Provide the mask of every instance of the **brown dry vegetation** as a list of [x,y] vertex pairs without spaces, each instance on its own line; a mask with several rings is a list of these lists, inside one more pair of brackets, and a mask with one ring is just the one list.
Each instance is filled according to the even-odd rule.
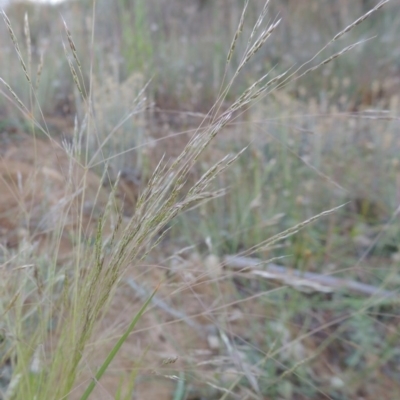
[[[85,349],[78,378],[69,398],[78,400],[97,369],[155,286],[162,284],[156,296],[91,396],[95,399],[295,399],[397,399],[400,395],[398,302],[381,299],[378,289],[398,292],[399,279],[398,212],[400,187],[398,123],[399,119],[399,49],[395,39],[399,21],[392,17],[399,7],[393,1],[349,34],[327,57],[352,42],[378,34],[378,42],[370,42],[295,83],[274,90],[235,118],[224,128],[188,174],[181,196],[213,165],[227,153],[235,154],[247,145],[248,150],[213,182],[209,191],[227,188],[225,195],[191,209],[168,224],[159,246],[140,260],[130,260]],[[22,333],[9,327],[17,320],[17,291],[28,315],[37,304],[54,304],[42,287],[50,275],[74,269],[77,251],[95,255],[96,231],[108,204],[113,204],[103,228],[105,253],[120,214],[122,228],[128,227],[138,199],[162,157],[171,166],[196,132],[206,131],[244,89],[270,69],[273,78],[294,63],[300,64],[313,56],[330,38],[377,3],[369,1],[271,1],[269,18],[282,17],[283,21],[269,45],[259,51],[217,112],[206,114],[217,99],[226,61],[226,54],[240,18],[243,2],[198,0],[191,2],[148,0],[122,1],[99,1],[95,13],[96,43],[91,53],[91,2],[72,2],[57,8],[16,4],[6,11],[23,46],[24,31],[23,14],[28,11],[31,27],[33,65],[40,64],[40,51],[47,49],[37,97],[49,129],[33,129],[31,115],[44,127],[41,113],[36,106],[21,114],[15,97],[2,85],[0,161],[0,358],[0,391],[9,385],[6,373],[19,365],[14,343]],[[305,292],[300,286],[275,276],[263,280],[247,270],[233,270],[224,261],[226,255],[239,253],[273,261],[292,269],[355,280],[377,288],[377,294],[367,297],[344,290]],[[26,105],[32,97],[4,25],[1,29],[0,75]],[[82,82],[92,89],[89,106],[78,93],[60,44],[64,29],[59,9],[71,30],[84,73]],[[345,203],[343,208],[266,248],[256,245],[316,214]],[[86,123],[94,134],[82,137],[81,159],[71,155],[71,147]],[[264,4],[250,0],[249,17],[255,19]],[[44,345],[43,355],[53,349],[56,333]],[[233,59],[226,72],[229,80],[240,60]],[[19,287],[10,277],[13,272],[26,287]],[[243,50],[247,39],[239,40],[236,47]],[[93,121],[84,119],[93,112]]]

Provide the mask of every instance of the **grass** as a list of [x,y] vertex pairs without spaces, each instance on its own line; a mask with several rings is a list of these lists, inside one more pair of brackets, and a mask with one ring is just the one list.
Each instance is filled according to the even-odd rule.
[[[181,109],[207,112],[214,103],[226,65],[226,51],[234,35],[241,12],[239,4],[233,7],[227,3],[199,2],[205,6],[197,8],[195,3],[189,3],[182,7],[179,1],[154,0],[129,2],[119,1],[112,7],[102,0],[97,3],[96,20],[98,24],[96,49],[90,53],[90,1],[80,2],[71,7],[66,4],[59,8],[74,35],[79,54],[92,54],[82,59],[84,73],[89,74],[91,60],[103,76],[112,76],[121,81],[128,77],[135,67],[135,73],[150,74],[145,78],[152,78],[149,95],[161,109]],[[394,39],[398,34],[397,4],[392,2],[332,45],[332,54],[359,40],[375,37],[374,43],[380,42],[381,46],[366,42],[349,56],[341,57],[326,67],[323,74],[314,74],[289,88],[294,96],[319,97],[326,92],[334,93],[332,100],[336,104],[339,97],[345,93],[347,100],[344,105],[349,109],[358,107],[370,96],[374,82],[385,83],[388,77],[395,77],[398,60],[397,43]],[[248,84],[267,71],[278,74],[309,59],[339,31],[366,12],[364,2],[360,0],[343,2],[340,11],[333,3],[326,1],[313,1],[311,6],[302,1],[291,4],[270,3],[271,15],[282,17],[281,28],[271,37],[269,45],[262,48],[240,76],[228,97],[229,102],[245,90]],[[39,88],[38,95],[45,111],[50,115],[54,110],[54,105],[71,100],[72,91],[71,76],[60,45],[62,27],[57,8],[44,6],[39,9],[27,4],[18,4],[8,8],[9,16],[20,24],[17,34],[23,33],[23,15],[28,9],[30,19],[34,61],[38,60],[42,54],[55,62],[47,62],[43,72],[46,76]],[[17,72],[18,59],[6,56],[14,51],[9,46],[6,32],[3,26],[1,46],[4,50],[2,64],[6,67],[2,77],[13,86],[20,97],[26,95],[21,77]],[[238,50],[227,67],[227,73],[230,77],[235,73],[246,45],[246,35],[250,35],[251,25],[244,24],[244,34],[237,41]],[[257,14],[264,4],[262,0],[253,0],[248,7],[249,18],[257,19]],[[338,89],[330,78],[339,71],[338,78],[350,81],[346,87]],[[359,65],[363,66],[356,75],[351,71]],[[87,15],[89,18],[76,18],[75,15]],[[128,42],[135,36],[135,43]],[[379,67],[373,67],[379,59]],[[384,51],[390,47],[394,51]]]
[[[24,24],[25,46],[21,44],[9,19],[4,17],[28,90],[23,93],[20,77],[2,81],[5,94],[28,122],[32,137],[22,139],[27,150],[21,153],[9,143],[5,145],[1,183],[16,207],[1,209],[0,223],[7,228],[2,252],[0,313],[1,317],[0,366],[13,374],[5,383],[3,398],[87,398],[96,385],[93,398],[130,398],[134,392],[140,398],[160,398],[173,392],[176,399],[197,395],[209,398],[344,398],[398,396],[396,361],[398,356],[395,305],[383,301],[378,294],[366,299],[345,291],[304,294],[288,281],[286,286],[251,276],[247,270],[233,272],[224,261],[225,254],[251,255],[303,271],[331,274],[368,283],[382,289],[397,290],[397,230],[393,221],[397,213],[395,115],[384,113],[354,115],[326,109],[326,102],[295,100],[283,90],[287,84],[336,61],[353,48],[348,44],[299,68],[297,74],[275,70],[263,78],[253,78],[245,88],[241,77],[280,28],[278,20],[266,21],[266,7],[251,30],[246,25],[254,3],[246,4],[227,52],[225,80],[219,91],[207,87],[217,101],[195,131],[176,135],[150,132],[152,96],[142,71],[121,84],[119,72],[97,67],[97,53],[81,61],[80,46],[67,21],[63,23],[65,57],[76,95],[78,110],[73,134],[60,140],[47,127],[31,56],[33,52],[28,19]],[[134,43],[141,56],[124,66],[141,69],[157,52],[151,49],[149,31]],[[124,170],[133,164],[143,174],[140,188],[133,188]],[[367,18],[362,17],[341,30],[322,50],[335,46],[339,40]],[[140,35],[147,3],[138,2],[134,31]],[[128,277],[140,280],[140,301],[134,301]],[[162,284],[156,295],[143,288]],[[95,8],[91,18],[92,30],[98,22]],[[134,212],[126,208],[131,193]]]

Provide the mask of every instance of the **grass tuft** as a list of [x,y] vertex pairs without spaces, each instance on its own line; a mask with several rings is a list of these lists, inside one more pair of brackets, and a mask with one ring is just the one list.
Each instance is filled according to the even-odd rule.
[[[333,290],[319,291],[307,297],[287,285],[278,286],[258,279],[249,285],[247,271],[229,271],[219,256],[230,253],[286,262],[289,252],[297,275],[330,258],[332,264],[342,257],[331,250],[344,248],[342,228],[366,247],[356,263],[349,261],[358,280],[367,279],[358,266],[376,246],[381,233],[373,241],[357,232],[364,227],[357,221],[350,226],[342,222],[349,206],[342,171],[332,173],[322,161],[342,148],[341,137],[310,139],[310,132],[319,129],[318,120],[322,113],[311,101],[304,125],[293,123],[297,140],[286,141],[291,122],[282,123],[276,116],[275,105],[281,103],[288,114],[286,121],[296,121],[291,109],[293,101],[277,90],[334,61],[366,40],[348,45],[307,69],[326,49],[389,2],[385,0],[347,26],[294,72],[273,70],[249,81],[232,100],[228,96],[247,67],[261,55],[263,46],[281,29],[283,18],[263,26],[271,2],[266,1],[253,27],[248,30],[244,20],[250,16],[250,2],[246,0],[226,56],[225,75],[214,105],[171,159],[166,151],[155,161],[140,153],[141,149],[164,138],[150,138],[143,115],[153,110],[147,84],[129,89],[129,105],[120,106],[127,85],[146,82],[142,75],[121,82],[118,72],[109,81],[91,57],[89,73],[85,72],[86,58],[80,58],[79,43],[63,18],[62,22],[69,45],[62,43],[66,62],[81,106],[75,118],[72,137],[57,138],[47,126],[37,92],[45,70],[42,51],[34,85],[31,77],[35,48],[29,19],[26,13],[23,28],[27,51],[25,63],[12,23],[3,11],[3,18],[29,89],[30,108],[7,80],[0,78],[20,112],[32,124],[32,136],[21,143],[32,148],[29,163],[21,161],[12,146],[1,155],[0,189],[10,195],[5,198],[6,210],[0,213],[0,223],[7,223],[13,235],[1,250],[0,290],[0,367],[8,363],[12,372],[3,397],[10,399],[87,399],[101,390],[105,375],[114,373],[110,362],[122,356],[121,347],[131,345],[130,336],[143,340],[170,340],[171,348],[181,349],[180,336],[169,335],[170,321],[162,323],[157,312],[143,314],[151,305],[167,311],[197,333],[213,350],[206,361],[186,356],[186,372],[173,370],[181,358],[141,350],[142,358],[131,363],[127,393],[119,383],[115,398],[130,398],[139,380],[139,369],[174,382],[174,399],[187,398],[191,380],[205,382],[221,400],[234,396],[242,398],[327,396],[334,392],[312,366],[335,340],[349,357],[342,362],[351,373],[365,362],[370,370],[388,358],[389,349],[351,326],[357,318],[369,333],[376,324],[371,312],[380,313],[378,295],[365,302]],[[114,316],[115,298],[123,296],[125,278],[130,289],[142,295],[147,292],[129,277],[133,273],[139,276],[154,273],[158,282],[167,281],[142,302],[130,323],[116,322],[105,328],[110,315]],[[138,59],[127,59],[128,68],[152,66],[154,55],[149,31],[135,42],[130,33],[143,30],[148,5],[140,0],[134,8],[134,29],[125,23],[122,39],[138,51]],[[143,185],[132,195],[133,208],[127,213],[126,173],[120,160],[128,154],[137,156],[135,162],[145,177]],[[157,275],[157,252],[171,243],[181,249],[161,264],[168,273]],[[193,316],[173,309],[179,301],[166,301],[183,292],[181,301],[196,310],[193,314],[206,320],[206,324],[192,321]],[[244,140],[231,140],[222,153],[216,148],[233,129],[246,132]],[[248,138],[246,121],[239,118],[250,112],[262,114]],[[377,276],[371,290],[392,284],[385,277]],[[269,115],[257,108],[266,95],[271,101]],[[330,197],[325,185],[332,185],[340,193]],[[316,172],[324,181],[319,189],[314,186]],[[392,341],[399,333],[391,326],[387,335]],[[125,300],[119,315],[131,315]],[[209,256],[202,260],[199,242],[204,245]],[[194,253],[185,260],[182,243]],[[240,60],[231,75],[227,73],[234,59]],[[267,122],[274,124],[267,136],[263,126]],[[165,361],[153,368],[155,354]],[[200,368],[202,364],[212,366],[213,375]],[[101,356],[100,368],[92,372],[96,359]],[[43,133],[48,142],[36,138],[36,130]],[[333,113],[332,127],[337,127],[338,113]],[[375,144],[368,143],[365,150],[366,158]],[[399,207],[386,225],[387,229],[398,214]],[[339,305],[333,304],[327,296],[337,296]],[[363,207],[362,214],[379,207]],[[364,349],[376,351],[370,359]],[[243,53],[241,40],[248,33]],[[107,351],[108,341],[117,342]],[[39,109],[40,121],[32,112]],[[179,228],[179,240],[172,239]],[[314,206],[316,197],[324,199]],[[129,5],[121,1],[122,10]]]

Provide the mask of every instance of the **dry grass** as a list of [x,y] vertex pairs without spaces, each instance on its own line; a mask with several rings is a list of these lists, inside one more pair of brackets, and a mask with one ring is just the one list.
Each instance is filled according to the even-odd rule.
[[[80,60],[79,47],[65,22],[65,51],[80,110],[73,133],[62,140],[55,139],[45,123],[44,112],[38,103],[37,78],[32,75],[33,52],[28,20],[24,25],[27,47],[25,56],[9,19],[4,17],[30,94],[24,97],[7,82],[7,95],[27,120],[33,136],[9,144],[1,158],[0,193],[8,193],[0,217],[5,239],[0,284],[1,342],[0,365],[12,371],[4,398],[79,398],[118,338],[125,330],[156,282],[164,284],[103,379],[96,383],[94,398],[132,398],[163,398],[210,398],[350,398],[355,395],[371,398],[384,384],[363,385],[365,376],[387,383],[387,392],[397,396],[399,388],[385,368],[393,368],[394,359],[389,354],[398,332],[390,303],[387,315],[382,310],[379,295],[364,300],[339,293],[304,295],[291,289],[258,280],[251,282],[239,271],[230,271],[220,257],[230,251],[256,255],[284,262],[289,252],[294,253],[293,268],[316,270],[320,261],[342,263],[317,272],[338,273],[348,262],[356,279],[382,287],[392,284],[385,276],[398,277],[394,269],[386,268],[378,277],[372,263],[364,270],[345,254],[335,254],[341,235],[334,229],[355,230],[336,206],[353,194],[342,171],[348,171],[353,158],[337,166],[329,160],[339,154],[347,135],[329,136],[338,126],[337,114],[320,124],[322,112],[312,101],[305,110],[276,89],[325,65],[353,48],[351,44],[309,67],[306,62],[295,76],[285,71],[255,79],[230,103],[226,98],[251,59],[258,56],[279,25],[277,21],[266,23],[267,8],[263,9],[244,43],[247,2],[227,55],[228,65],[216,102],[195,131],[174,142],[170,153],[162,133],[150,134],[147,112],[150,104],[136,79],[144,85],[142,75],[134,75],[130,89],[119,83],[118,76],[108,79],[91,71],[86,77],[85,64],[94,60]],[[369,12],[333,37],[326,48],[369,16]],[[143,173],[140,189],[125,168],[132,165]],[[292,108],[300,110],[305,121],[291,124]],[[359,215],[366,217],[376,202],[368,198]],[[274,120],[276,105],[283,113],[284,123]],[[260,101],[266,97],[272,101],[268,110]],[[157,147],[144,153],[139,148],[150,145]],[[384,139],[375,147],[383,150],[387,143]],[[234,72],[229,70],[234,58],[238,63]],[[250,122],[238,118],[245,110]],[[361,130],[366,120],[360,117],[357,127]],[[290,129],[302,134],[290,139]],[[346,113],[343,130],[351,123]],[[243,142],[243,129],[251,133]],[[131,103],[120,107],[121,98]],[[314,233],[328,229],[328,235]],[[233,142],[233,133],[241,139]],[[378,331],[379,343],[373,338]],[[306,228],[312,222],[315,230]]]

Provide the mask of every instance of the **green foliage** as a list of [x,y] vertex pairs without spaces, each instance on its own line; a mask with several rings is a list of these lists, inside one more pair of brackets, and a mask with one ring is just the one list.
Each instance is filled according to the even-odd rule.
[[154,45],[149,26],[148,9],[145,0],[137,0],[133,2],[119,0],[119,6],[122,34],[122,54],[124,58],[125,69],[128,76],[134,72],[141,72],[151,76],[153,68],[154,50]]

